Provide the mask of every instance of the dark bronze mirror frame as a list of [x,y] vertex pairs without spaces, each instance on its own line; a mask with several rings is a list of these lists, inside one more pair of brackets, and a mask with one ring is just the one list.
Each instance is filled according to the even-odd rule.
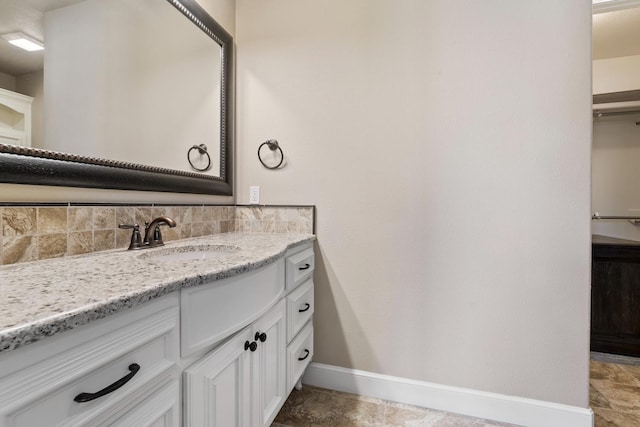
[[233,51],[233,40],[230,34],[221,26],[194,0],[166,0],[217,43],[221,46],[221,72],[220,135],[221,147],[220,154],[221,176],[217,177],[118,161],[102,159],[5,144],[0,144],[0,182],[10,183],[111,189],[152,191],[220,195],[232,195],[232,127],[231,111]]

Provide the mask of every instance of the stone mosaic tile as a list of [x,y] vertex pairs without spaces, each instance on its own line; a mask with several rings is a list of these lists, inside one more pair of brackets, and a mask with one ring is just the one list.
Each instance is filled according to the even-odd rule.
[[79,231],[75,232],[68,232],[67,251],[68,255],[76,255],[90,253],[94,251],[93,231]]
[[145,222],[150,222],[153,218],[152,207],[141,207],[139,208],[135,208],[135,213],[134,222],[140,225],[141,230],[143,230]]
[[112,230],[116,228],[116,208],[112,207],[94,207],[93,216],[93,230]]
[[236,208],[235,227],[235,231],[243,232],[256,233],[268,232],[271,233],[313,233],[313,207],[280,207],[258,206],[240,206]]
[[191,219],[192,224],[193,223],[198,223],[203,221],[203,210],[201,206],[195,206],[191,208],[192,221]]
[[[161,215],[166,215],[174,219],[178,225],[174,228],[162,227],[163,239],[167,242],[196,237],[233,232],[293,234],[311,234],[313,230],[313,207],[224,206],[87,206],[74,205],[61,207],[0,207],[0,265],[71,255],[75,255],[117,248],[126,249],[130,243],[132,231],[118,228],[118,224],[138,224],[144,234],[144,223]],[[42,240],[37,237],[66,234],[66,250],[62,251],[63,243],[62,236]],[[35,236],[37,239],[14,239],[18,236]],[[38,241],[44,242],[44,246],[38,247]],[[91,238],[86,232],[93,232]]]
[[2,264],[12,264],[22,262],[34,261],[38,259],[37,236],[4,236],[2,243]]
[[64,233],[67,231],[67,207],[49,207],[45,208],[37,208],[37,231],[39,235],[45,234]]
[[94,251],[100,251],[114,249],[116,248],[116,242],[115,229],[109,229],[107,230],[98,230],[94,231]]
[[136,208],[132,207],[117,207],[115,213],[116,227],[121,224],[127,224],[131,225],[136,223]]
[[93,207],[70,207],[68,210],[68,231],[89,231],[93,229]]
[[37,208],[6,207],[2,209],[2,232],[3,236],[34,235],[37,233]]
[[49,234],[39,235],[37,240],[38,242],[38,259],[44,260],[45,259],[61,257],[67,254],[67,233],[57,233],[55,234]]

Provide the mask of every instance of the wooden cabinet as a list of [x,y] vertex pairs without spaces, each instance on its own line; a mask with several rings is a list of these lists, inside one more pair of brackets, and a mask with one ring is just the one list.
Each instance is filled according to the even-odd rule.
[[640,357],[640,242],[594,236],[592,253],[591,351],[595,351]]
[[241,426],[269,426],[286,399],[287,393],[285,387],[286,373],[285,334],[285,306],[282,300],[261,318],[192,366],[185,370],[185,426],[214,426],[218,427]]

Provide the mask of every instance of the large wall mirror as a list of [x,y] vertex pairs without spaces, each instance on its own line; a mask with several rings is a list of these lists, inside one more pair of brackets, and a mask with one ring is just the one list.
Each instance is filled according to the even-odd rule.
[[[1,0],[0,5],[0,182],[83,187],[227,195],[232,195],[232,139],[230,109],[233,38],[194,0]],[[36,44],[35,51],[24,50],[14,45],[20,36]]]

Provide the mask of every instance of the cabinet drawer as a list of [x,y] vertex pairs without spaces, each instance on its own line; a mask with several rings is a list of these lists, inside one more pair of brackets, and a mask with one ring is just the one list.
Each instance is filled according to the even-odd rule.
[[[53,426],[74,426],[99,425],[98,419],[106,413],[111,413],[130,404],[131,400],[159,381],[165,381],[175,369],[178,343],[178,313],[177,300],[173,299],[174,306],[143,317],[138,314],[130,316],[126,315],[118,321],[127,323],[124,327],[102,334],[102,325],[89,325],[85,327],[93,339],[86,342],[75,343],[67,337],[62,340],[68,349],[62,352],[4,378],[0,381],[3,391],[0,401],[0,425],[10,425],[16,427]],[[91,394],[92,399],[82,402],[75,401],[82,393]],[[114,390],[99,397],[94,395],[110,387]],[[120,379],[123,384],[119,387],[114,386]],[[113,323],[110,318],[105,323]]]
[[309,320],[312,316],[314,311],[314,289],[313,280],[309,279],[302,285],[289,294],[286,298],[287,302],[287,342],[290,342],[295,336]]
[[286,290],[292,290],[304,282],[312,276],[314,268],[314,253],[313,248],[310,247],[298,253],[288,257],[286,260]]
[[104,426],[117,427],[179,427],[180,423],[180,392],[178,380],[173,380],[172,382],[146,399],[141,403],[136,405],[128,411],[120,415],[115,422],[109,422]]
[[301,377],[313,356],[313,327],[311,322],[309,322],[287,348],[287,389],[292,390],[297,382]]
[[280,299],[284,290],[284,263],[282,259],[274,263],[254,271],[226,279],[195,287],[181,289],[181,353],[183,357],[187,356],[220,342],[249,324],[266,312],[272,305]]

